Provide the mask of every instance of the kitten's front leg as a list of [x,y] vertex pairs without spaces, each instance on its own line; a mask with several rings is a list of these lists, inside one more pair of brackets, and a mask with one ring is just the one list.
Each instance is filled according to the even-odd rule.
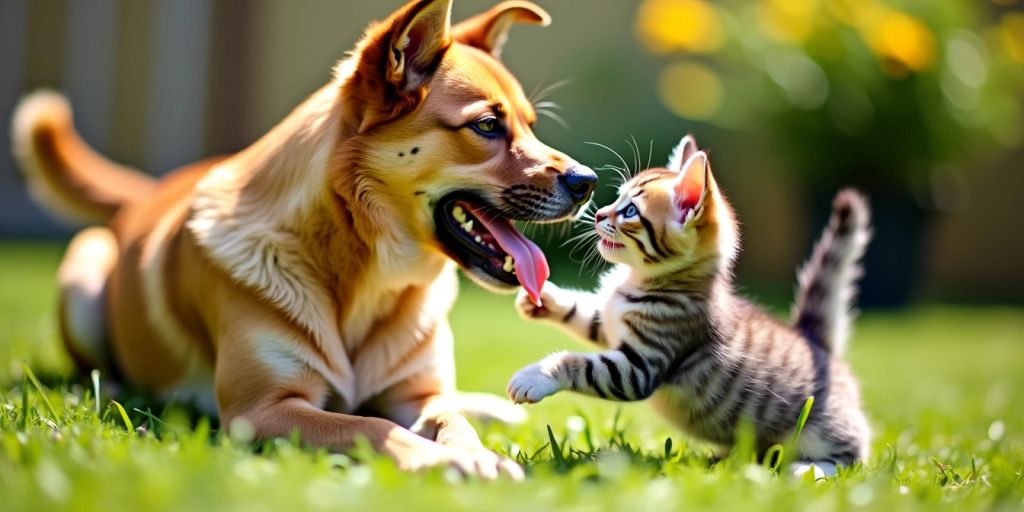
[[560,380],[558,366],[562,364],[562,359],[575,355],[565,352],[561,352],[549,356],[537,363],[524,367],[513,375],[508,384],[507,393],[510,399],[517,403],[535,403],[566,388],[565,384]]
[[521,290],[516,299],[517,310],[525,319],[547,321],[559,326],[580,339],[603,346],[608,345],[601,327],[600,307],[596,295],[590,292],[563,289],[548,281],[543,287],[540,306],[533,304],[525,292]]
[[636,401],[648,398],[661,383],[665,366],[662,362],[662,357],[646,350],[639,351],[628,343],[622,343],[617,349],[596,353],[576,353],[562,352],[553,354],[536,363],[521,369],[510,380],[507,390],[509,397],[516,403],[535,403],[559,391],[567,389],[602,398],[623,401]]

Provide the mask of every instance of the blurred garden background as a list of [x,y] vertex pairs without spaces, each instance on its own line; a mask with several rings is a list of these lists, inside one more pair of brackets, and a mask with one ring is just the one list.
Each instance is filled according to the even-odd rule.
[[[510,455],[525,454],[533,480],[524,487],[438,487],[440,476],[399,476],[377,464],[364,471],[350,467],[347,459],[290,449],[286,443],[255,456],[249,447],[203,431],[179,431],[146,414],[158,405],[136,400],[126,408],[132,423],[145,429],[134,436],[106,401],[95,402],[87,383],[66,380],[70,366],[58,343],[53,278],[64,244],[75,228],[55,222],[30,201],[8,151],[0,152],[0,495],[10,496],[15,510],[108,505],[115,509],[304,508],[411,506],[407,495],[394,490],[417,485],[416,505],[471,509],[633,506],[637,503],[677,503],[696,508],[871,509],[955,507],[1020,509],[1024,493],[1024,229],[1024,2],[1017,0],[537,0],[555,20],[549,28],[515,27],[502,58],[528,91],[545,91],[568,126],[543,118],[537,129],[543,140],[596,168],[620,160],[589,141],[612,147],[630,163],[663,163],[674,144],[689,131],[710,151],[716,174],[744,224],[739,287],[783,316],[791,299],[796,265],[807,256],[838,188],[852,184],[872,197],[876,238],[869,249],[862,305],[867,311],[855,330],[850,352],[876,436],[870,463],[826,488],[771,481],[765,473],[724,464],[710,473],[706,446],[689,442],[639,404],[625,407],[564,394],[535,408],[528,426],[486,429],[487,445]],[[330,77],[332,65],[354,45],[367,21],[388,15],[401,0],[0,0],[0,140],[9,140],[8,120],[18,97],[40,86],[68,93],[83,137],[107,156],[158,175],[204,156],[238,150],[260,136]],[[466,283],[453,315],[461,386],[500,393],[512,371],[552,350],[579,347],[560,333],[520,322],[508,297],[489,295]],[[594,284],[594,269],[581,272],[557,231],[532,231],[547,253],[556,283]],[[457,21],[492,6],[492,0],[455,0]],[[40,373],[42,386],[32,384],[22,363]],[[596,201],[609,201],[615,190],[602,185]],[[548,424],[564,450],[551,451]],[[587,487],[608,480],[616,487]]]
[[[504,59],[529,93],[557,84],[545,98],[559,104],[568,129],[546,118],[537,126],[542,139],[595,167],[619,160],[587,141],[608,145],[634,161],[627,139],[636,139],[642,162],[662,163],[676,140],[690,131],[711,151],[715,170],[744,223],[744,251],[739,270],[741,281],[766,295],[788,296],[795,264],[804,258],[827,213],[828,200],[841,185],[859,186],[871,196],[876,213],[877,239],[869,254],[864,304],[892,307],[916,298],[980,302],[1024,302],[1024,237],[1020,233],[1024,169],[1024,4],[1014,0],[720,0],[589,0],[585,2],[541,1],[555,21],[549,28],[515,27]],[[401,1],[306,0],[299,4],[278,0],[3,0],[0,13],[0,119],[8,119],[18,96],[38,87],[54,88],[70,95],[79,129],[100,152],[157,175],[207,155],[233,152],[256,139],[329,78],[332,64],[353,46],[367,21],[388,15]],[[30,202],[8,151],[0,153],[0,239],[65,239],[73,230],[54,221]],[[556,267],[555,280],[576,280],[577,271],[559,242],[538,235]],[[455,1],[456,21],[492,5],[488,0]],[[9,140],[7,120],[0,124],[0,139]],[[604,186],[597,201],[608,200],[613,190]]]

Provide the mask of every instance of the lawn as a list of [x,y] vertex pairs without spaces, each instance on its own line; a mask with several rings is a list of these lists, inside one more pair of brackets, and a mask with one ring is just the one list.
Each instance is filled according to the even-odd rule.
[[[60,254],[59,246],[0,245],[0,509],[7,510],[328,510],[661,510],[671,508],[722,510],[843,510],[1024,509],[1024,310],[1005,307],[921,306],[904,312],[866,314],[857,325],[849,356],[860,379],[875,434],[870,462],[818,483],[777,475],[739,455],[711,465],[708,448],[681,435],[641,404],[617,405],[564,393],[530,408],[531,420],[522,426],[481,425],[486,445],[523,461],[529,475],[524,483],[463,481],[444,471],[402,475],[388,461],[362,450],[349,456],[325,453],[282,440],[255,447],[223,435],[204,420],[190,421],[186,412],[133,398],[125,402],[127,422],[102,388],[98,404],[89,383],[63,381],[69,365],[61,352],[54,317],[53,277]],[[501,392],[508,377],[522,365],[556,349],[579,347],[558,332],[518,321],[507,297],[493,296],[466,285],[453,315],[458,350],[459,378],[462,389]],[[40,377],[38,387],[23,369],[24,362]]]

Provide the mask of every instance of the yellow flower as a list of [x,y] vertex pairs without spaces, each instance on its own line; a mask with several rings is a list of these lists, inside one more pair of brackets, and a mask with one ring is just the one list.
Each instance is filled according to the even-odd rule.
[[713,7],[703,0],[644,0],[638,9],[636,30],[641,40],[655,52],[664,53],[675,51],[682,51],[696,53],[709,53],[718,49],[723,43],[723,31],[719,16]]
[[829,0],[828,4],[830,12],[837,20],[848,25],[863,28],[869,21],[877,18],[880,12],[884,12],[887,8],[881,5],[875,0]]
[[998,29],[998,36],[1007,55],[1011,59],[1016,62],[1024,62],[1024,13],[1016,12],[1009,12],[1002,19]]
[[935,60],[936,42],[931,30],[919,19],[895,10],[887,9],[874,19],[867,22],[863,28],[866,32],[865,39],[875,54],[881,58],[886,72],[897,77],[905,76],[909,72],[920,72],[928,69]]
[[697,120],[707,120],[713,117],[722,106],[724,95],[724,88],[721,80],[713,70],[702,64],[694,62],[681,62],[667,66],[661,73],[658,84],[658,92],[661,100],[669,110],[680,117]]
[[767,0],[758,4],[758,16],[764,32],[770,37],[783,42],[802,43],[808,38],[814,29],[815,21],[819,14],[819,8],[820,0]]

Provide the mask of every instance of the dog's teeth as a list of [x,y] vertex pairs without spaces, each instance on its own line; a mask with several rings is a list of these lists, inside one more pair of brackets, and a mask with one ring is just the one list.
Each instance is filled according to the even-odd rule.
[[466,222],[466,217],[465,212],[463,208],[459,206],[455,206],[452,210],[452,216],[461,224]]
[[510,255],[506,255],[502,269],[506,272],[510,272],[510,273],[514,271],[514,260]]
[[460,225],[462,229],[467,232],[471,232],[473,227],[473,220],[471,219]]
[[486,244],[488,248],[492,250],[496,250],[496,249],[492,244],[488,243],[489,244]]
[[482,243],[482,238],[479,236],[477,236],[473,239],[478,243]]

